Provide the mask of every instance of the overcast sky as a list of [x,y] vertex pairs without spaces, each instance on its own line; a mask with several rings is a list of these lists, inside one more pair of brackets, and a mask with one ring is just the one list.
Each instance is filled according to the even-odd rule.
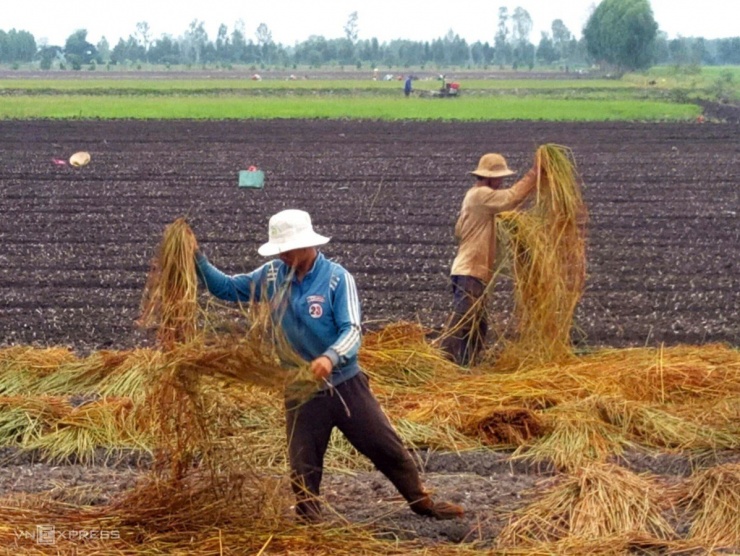
[[[147,21],[154,39],[166,34],[179,37],[194,20],[202,21],[210,39],[215,40],[219,24],[226,24],[230,33],[239,21],[243,22],[247,38],[254,40],[257,26],[264,22],[272,33],[274,41],[289,46],[315,35],[331,38],[344,37],[343,29],[351,13],[357,11],[359,39],[377,38],[382,42],[398,38],[427,41],[444,36],[450,29],[470,43],[477,41],[493,43],[499,7],[506,6],[511,14],[518,5],[527,10],[533,21],[532,43],[538,44],[541,31],[549,31],[553,19],[561,19],[577,38],[598,0],[516,0],[509,2],[490,0],[310,0],[217,0],[168,2],[153,0],[0,0],[0,29],[7,31],[11,29],[30,31],[38,41],[63,46],[68,36],[78,29],[87,29],[87,40],[95,45],[104,35],[112,47],[121,38],[134,34],[137,22]],[[740,36],[740,0],[650,0],[654,16],[659,26],[670,38],[700,36],[708,39]]]

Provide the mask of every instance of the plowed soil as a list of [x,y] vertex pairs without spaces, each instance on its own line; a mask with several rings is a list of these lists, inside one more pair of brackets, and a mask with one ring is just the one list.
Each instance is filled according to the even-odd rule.
[[[0,122],[0,346],[15,343],[68,344],[82,350],[139,345],[147,341],[134,326],[148,266],[166,224],[186,214],[211,262],[230,273],[253,269],[263,262],[255,250],[265,240],[268,216],[286,207],[309,210],[318,231],[333,238],[323,251],[355,273],[367,324],[411,318],[432,327],[442,326],[449,306],[448,272],[455,250],[453,227],[460,204],[480,155],[490,150],[505,153],[511,166],[522,173],[531,164],[535,147],[548,141],[572,147],[584,184],[584,195],[590,211],[587,288],[576,318],[580,342],[616,346],[737,341],[740,337],[740,260],[738,124],[387,123],[331,121],[181,122]],[[253,164],[266,172],[265,188],[258,190],[238,187],[238,172]],[[84,169],[53,164],[79,150],[91,152],[92,162]]]
[[[151,345],[151,337],[134,326],[150,261],[165,226],[181,215],[187,215],[205,252],[214,264],[230,274],[250,270],[262,263],[256,248],[265,241],[268,216],[287,207],[309,210],[317,230],[333,239],[323,250],[355,274],[368,327],[405,318],[440,328],[449,309],[448,272],[455,250],[453,228],[459,206],[481,153],[500,151],[521,174],[530,166],[537,145],[552,142],[573,148],[589,210],[587,288],[576,315],[579,344],[621,346],[723,342],[737,345],[740,338],[739,124],[554,123],[401,123],[326,121],[141,122],[5,121],[0,122],[0,344],[70,345],[82,353],[100,349]],[[525,503],[527,489],[548,473],[515,466],[504,454],[480,453],[456,455],[432,454],[422,460],[428,484],[442,496],[466,504],[470,516],[454,523],[431,523],[400,507],[390,484],[378,474],[327,477],[324,489],[328,500],[351,521],[376,520],[381,529],[437,541],[492,539],[501,526],[504,512]],[[60,484],[97,485],[97,504],[130,483],[132,465],[57,468],[18,460],[0,467],[0,492],[55,489]],[[651,459],[638,455],[623,464],[664,475],[667,482],[691,469],[685,457]],[[238,173],[252,164],[266,171],[265,189],[239,188]],[[80,150],[91,152],[92,162],[82,169],[54,163]],[[506,284],[502,284],[493,302],[494,310],[507,304]]]

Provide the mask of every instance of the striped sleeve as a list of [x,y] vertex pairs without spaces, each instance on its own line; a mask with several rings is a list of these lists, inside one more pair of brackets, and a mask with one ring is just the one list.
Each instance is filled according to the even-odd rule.
[[338,331],[338,338],[328,349],[327,354],[336,365],[343,366],[348,360],[357,356],[361,343],[361,314],[359,298],[354,278],[350,273],[345,271],[337,276],[338,280],[332,283],[334,290],[334,299],[333,303],[334,313],[334,318]]

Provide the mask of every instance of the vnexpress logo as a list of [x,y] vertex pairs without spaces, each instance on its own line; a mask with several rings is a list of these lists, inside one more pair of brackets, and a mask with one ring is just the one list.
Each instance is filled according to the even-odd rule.
[[50,545],[54,545],[56,540],[56,533],[54,525],[36,525],[36,540],[37,544]]

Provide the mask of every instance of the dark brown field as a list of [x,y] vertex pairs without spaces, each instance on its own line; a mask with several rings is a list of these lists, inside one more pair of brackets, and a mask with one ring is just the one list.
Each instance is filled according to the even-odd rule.
[[[530,165],[537,145],[552,141],[572,148],[584,183],[584,195],[590,211],[587,290],[577,313],[577,340],[588,345],[620,346],[720,342],[738,343],[740,336],[740,256],[738,124],[397,123],[324,121],[200,122],[0,122],[0,344],[68,344],[80,350],[129,347],[147,342],[134,324],[149,263],[166,224],[186,214],[210,260],[227,272],[245,272],[263,263],[255,249],[265,240],[268,216],[284,208],[302,208],[311,212],[317,230],[334,238],[324,250],[356,275],[367,324],[410,318],[432,327],[442,326],[449,303],[447,276],[455,248],[453,226],[463,194],[472,181],[466,175],[485,151],[501,151],[520,173]],[[263,191],[237,187],[237,172],[253,164],[267,172]],[[78,149],[91,152],[92,162],[82,169],[55,165],[51,159],[66,159]],[[502,289],[496,302],[505,302]]]
[[[552,142],[572,147],[584,184],[584,195],[590,211],[587,290],[577,313],[575,338],[581,346],[633,346],[688,343],[740,342],[740,164],[740,124],[552,123],[400,123],[324,121],[158,122],[4,122],[0,123],[0,344],[70,345],[79,351],[151,345],[151,338],[134,326],[150,261],[165,226],[181,215],[187,215],[205,252],[218,267],[233,273],[251,270],[262,262],[255,249],[266,240],[268,216],[286,207],[309,210],[318,231],[334,238],[324,251],[355,273],[368,327],[402,319],[418,320],[431,327],[442,326],[450,299],[447,274],[455,251],[453,228],[458,208],[481,153],[499,150],[520,173],[528,168],[537,145]],[[423,462],[426,480],[439,494],[465,504],[470,515],[460,522],[434,523],[414,516],[400,505],[390,484],[377,473],[327,476],[323,490],[328,500],[352,522],[371,520],[381,531],[438,542],[491,541],[506,520],[507,512],[533,499],[525,491],[543,477],[542,472],[511,463],[505,455],[489,452],[468,454],[430,454]],[[22,459],[0,464],[0,493],[53,490],[61,485],[96,484],[96,504],[132,484],[136,466],[51,466]],[[635,471],[651,470],[668,482],[691,471],[690,460],[679,455],[654,458],[632,453],[623,463]],[[237,172],[253,164],[267,172],[263,191],[237,187]],[[91,164],[79,169],[52,163],[82,149],[92,154]],[[501,286],[493,307],[506,305],[506,288]]]

